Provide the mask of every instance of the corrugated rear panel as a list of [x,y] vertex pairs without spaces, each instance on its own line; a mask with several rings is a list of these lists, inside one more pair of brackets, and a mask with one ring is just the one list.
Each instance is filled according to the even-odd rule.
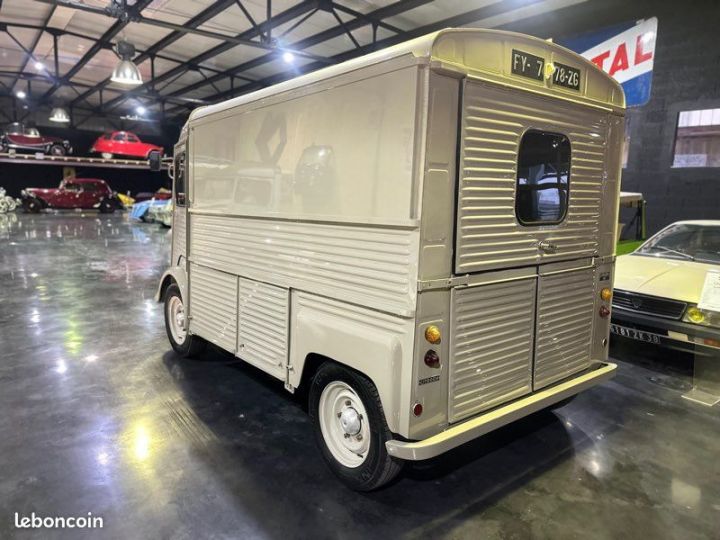
[[560,380],[589,367],[594,313],[595,272],[593,268],[548,276],[541,276],[538,293],[538,313],[534,378],[534,388],[538,389]]
[[195,264],[190,264],[190,331],[230,352],[235,352],[236,348],[237,316],[236,310],[237,292],[237,277]]
[[[464,95],[455,269],[457,274],[589,256],[596,253],[599,245],[599,220],[608,126],[606,116],[599,112],[568,105],[520,91],[500,90],[475,83],[466,83]],[[521,136],[528,128],[564,133],[571,142],[570,200],[567,218],[561,225],[525,227],[517,222],[515,210],[515,189],[517,169],[517,157]],[[549,240],[559,248],[555,254],[539,256],[537,245],[538,240]]]
[[531,389],[533,341],[535,321],[535,311],[536,279],[532,278],[502,283],[453,290],[450,368],[449,416],[451,421],[460,420],[515,397],[528,393]]
[[284,380],[288,353],[288,328],[289,290],[252,280],[240,278],[238,293],[238,356],[245,360]]
[[414,310],[417,270],[418,230],[338,225],[245,218],[221,217],[192,213],[191,252],[195,262],[241,276],[274,283],[283,287],[301,289],[379,309],[393,312]]

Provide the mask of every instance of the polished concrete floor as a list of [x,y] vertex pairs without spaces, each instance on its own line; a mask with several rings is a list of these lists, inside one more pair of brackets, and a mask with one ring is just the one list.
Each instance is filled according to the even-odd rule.
[[[688,359],[665,351],[648,355],[644,347],[614,347],[621,368],[615,380],[587,392],[557,413],[540,413],[458,449],[437,460],[411,465],[397,483],[369,495],[351,492],[337,482],[318,457],[303,404],[275,382],[228,355],[213,350],[199,360],[181,360],[171,352],[164,333],[161,308],[151,298],[168,255],[169,235],[157,226],[129,224],[124,215],[68,214],[0,216],[0,538],[142,538],[175,539],[226,538],[527,538],[720,539],[720,408],[704,408],[680,398],[689,385]],[[33,512],[41,516],[103,516],[103,531],[17,531],[13,515],[28,516]]]

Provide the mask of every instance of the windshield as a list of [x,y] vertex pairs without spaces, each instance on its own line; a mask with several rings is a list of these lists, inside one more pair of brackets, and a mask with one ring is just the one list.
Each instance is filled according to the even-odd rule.
[[636,254],[669,258],[683,260],[693,260],[707,263],[720,264],[720,225],[678,224],[667,228],[656,235],[634,253]]

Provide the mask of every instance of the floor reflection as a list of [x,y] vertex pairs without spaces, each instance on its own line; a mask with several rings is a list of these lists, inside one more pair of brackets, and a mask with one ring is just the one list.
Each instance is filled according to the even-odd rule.
[[[559,411],[538,413],[433,460],[411,464],[395,483],[376,493],[355,494],[339,484],[323,464],[316,449],[302,395],[290,395],[274,379],[214,348],[197,360],[181,360],[169,351],[161,312],[152,295],[168,258],[169,236],[159,226],[130,224],[122,214],[102,218],[86,212],[0,218],[0,402],[4,414],[0,418],[0,514],[11,517],[13,512],[104,516],[107,537],[224,538],[375,538],[395,536],[414,538],[636,538],[712,537],[719,530],[720,468],[716,461],[719,415],[681,399],[686,373],[656,367],[663,358],[643,358],[644,350],[612,350],[621,358],[619,375],[612,381],[584,394]],[[10,519],[1,519],[0,537],[14,537]]]

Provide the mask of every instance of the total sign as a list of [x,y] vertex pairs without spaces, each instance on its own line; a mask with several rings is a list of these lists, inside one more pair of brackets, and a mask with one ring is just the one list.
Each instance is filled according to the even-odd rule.
[[653,17],[639,22],[622,25],[564,40],[555,40],[560,44],[577,52],[597,65],[620,83],[625,93],[627,106],[636,106],[643,105],[649,100],[650,94],[658,21]]

